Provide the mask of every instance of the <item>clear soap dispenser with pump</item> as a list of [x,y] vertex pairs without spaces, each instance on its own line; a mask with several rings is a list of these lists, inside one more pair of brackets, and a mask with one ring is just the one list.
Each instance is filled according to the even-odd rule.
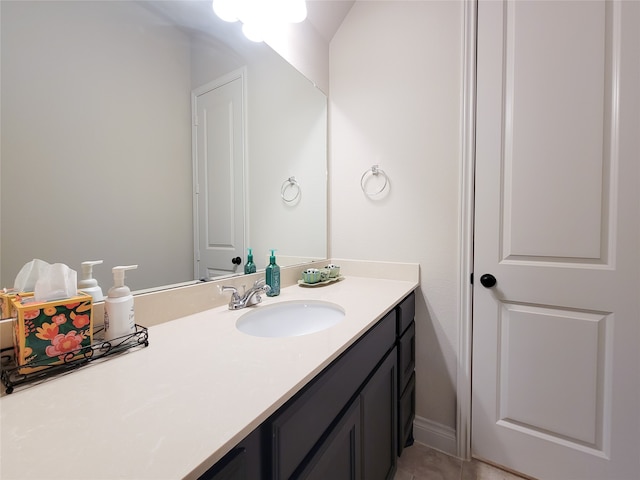
[[103,260],[98,260],[96,261],[86,261],[81,263],[82,277],[77,284],[77,288],[87,294],[91,295],[94,302],[102,301],[104,298],[102,290],[97,281],[93,276],[93,265],[103,264]]
[[105,299],[104,316],[105,340],[109,340],[135,333],[136,331],[134,311],[134,299],[129,288],[124,284],[125,272],[127,270],[137,269],[138,265],[131,265],[127,266],[117,266],[112,269],[114,280],[114,286],[109,289]]
[[280,267],[276,263],[275,250],[272,249],[271,252],[270,261],[269,265],[265,268],[265,280],[267,285],[269,285],[270,289],[267,293],[267,296],[271,297],[280,295]]

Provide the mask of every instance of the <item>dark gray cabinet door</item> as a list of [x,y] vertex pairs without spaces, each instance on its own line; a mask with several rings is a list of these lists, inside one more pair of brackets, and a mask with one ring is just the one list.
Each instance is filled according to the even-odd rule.
[[266,480],[270,478],[267,468],[268,459],[265,450],[267,443],[267,439],[263,438],[269,433],[261,427],[258,427],[197,480]]
[[204,474],[197,480],[249,480],[247,473],[247,465],[246,452],[244,448],[237,447],[230,452],[218,463]]
[[396,447],[397,443],[397,362],[396,348],[394,348],[378,368],[362,390],[360,397],[362,411],[363,439],[363,479],[370,480],[389,480],[393,478],[396,469],[397,457]]
[[367,477],[361,476],[361,416],[360,401],[356,399],[341,419],[331,431],[318,450],[300,474],[294,474],[292,478],[308,480],[359,480]]

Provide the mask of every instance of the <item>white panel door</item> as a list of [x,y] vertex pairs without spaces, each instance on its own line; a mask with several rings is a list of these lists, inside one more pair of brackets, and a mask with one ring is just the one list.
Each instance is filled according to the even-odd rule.
[[243,75],[239,72],[197,89],[193,94],[195,163],[195,248],[196,278],[210,278],[242,271],[242,260],[244,256],[245,226],[244,158]]
[[[640,167],[640,2],[564,1],[480,1],[478,7],[478,63],[473,338],[472,451],[474,455],[543,480],[603,480],[640,478]],[[481,276],[491,273],[498,282],[491,288],[481,285]]]

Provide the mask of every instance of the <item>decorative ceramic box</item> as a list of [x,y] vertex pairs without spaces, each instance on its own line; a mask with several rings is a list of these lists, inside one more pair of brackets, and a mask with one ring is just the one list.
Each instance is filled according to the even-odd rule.
[[91,295],[82,294],[62,300],[43,302],[36,302],[31,293],[12,298],[14,322],[14,343],[16,362],[20,369],[20,373],[29,373],[44,369],[51,365],[60,364],[81,356],[90,348],[93,338],[93,307]]

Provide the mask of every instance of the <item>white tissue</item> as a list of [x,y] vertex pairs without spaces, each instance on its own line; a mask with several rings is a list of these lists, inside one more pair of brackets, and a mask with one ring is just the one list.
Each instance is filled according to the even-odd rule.
[[36,301],[40,302],[56,300],[72,297],[77,295],[77,271],[70,269],[66,264],[57,263],[48,266],[41,274],[36,282],[34,290],[34,294]]
[[16,277],[14,283],[14,289],[18,292],[30,292],[34,291],[36,282],[43,272],[50,267],[49,263],[39,259],[34,259],[23,266]]

